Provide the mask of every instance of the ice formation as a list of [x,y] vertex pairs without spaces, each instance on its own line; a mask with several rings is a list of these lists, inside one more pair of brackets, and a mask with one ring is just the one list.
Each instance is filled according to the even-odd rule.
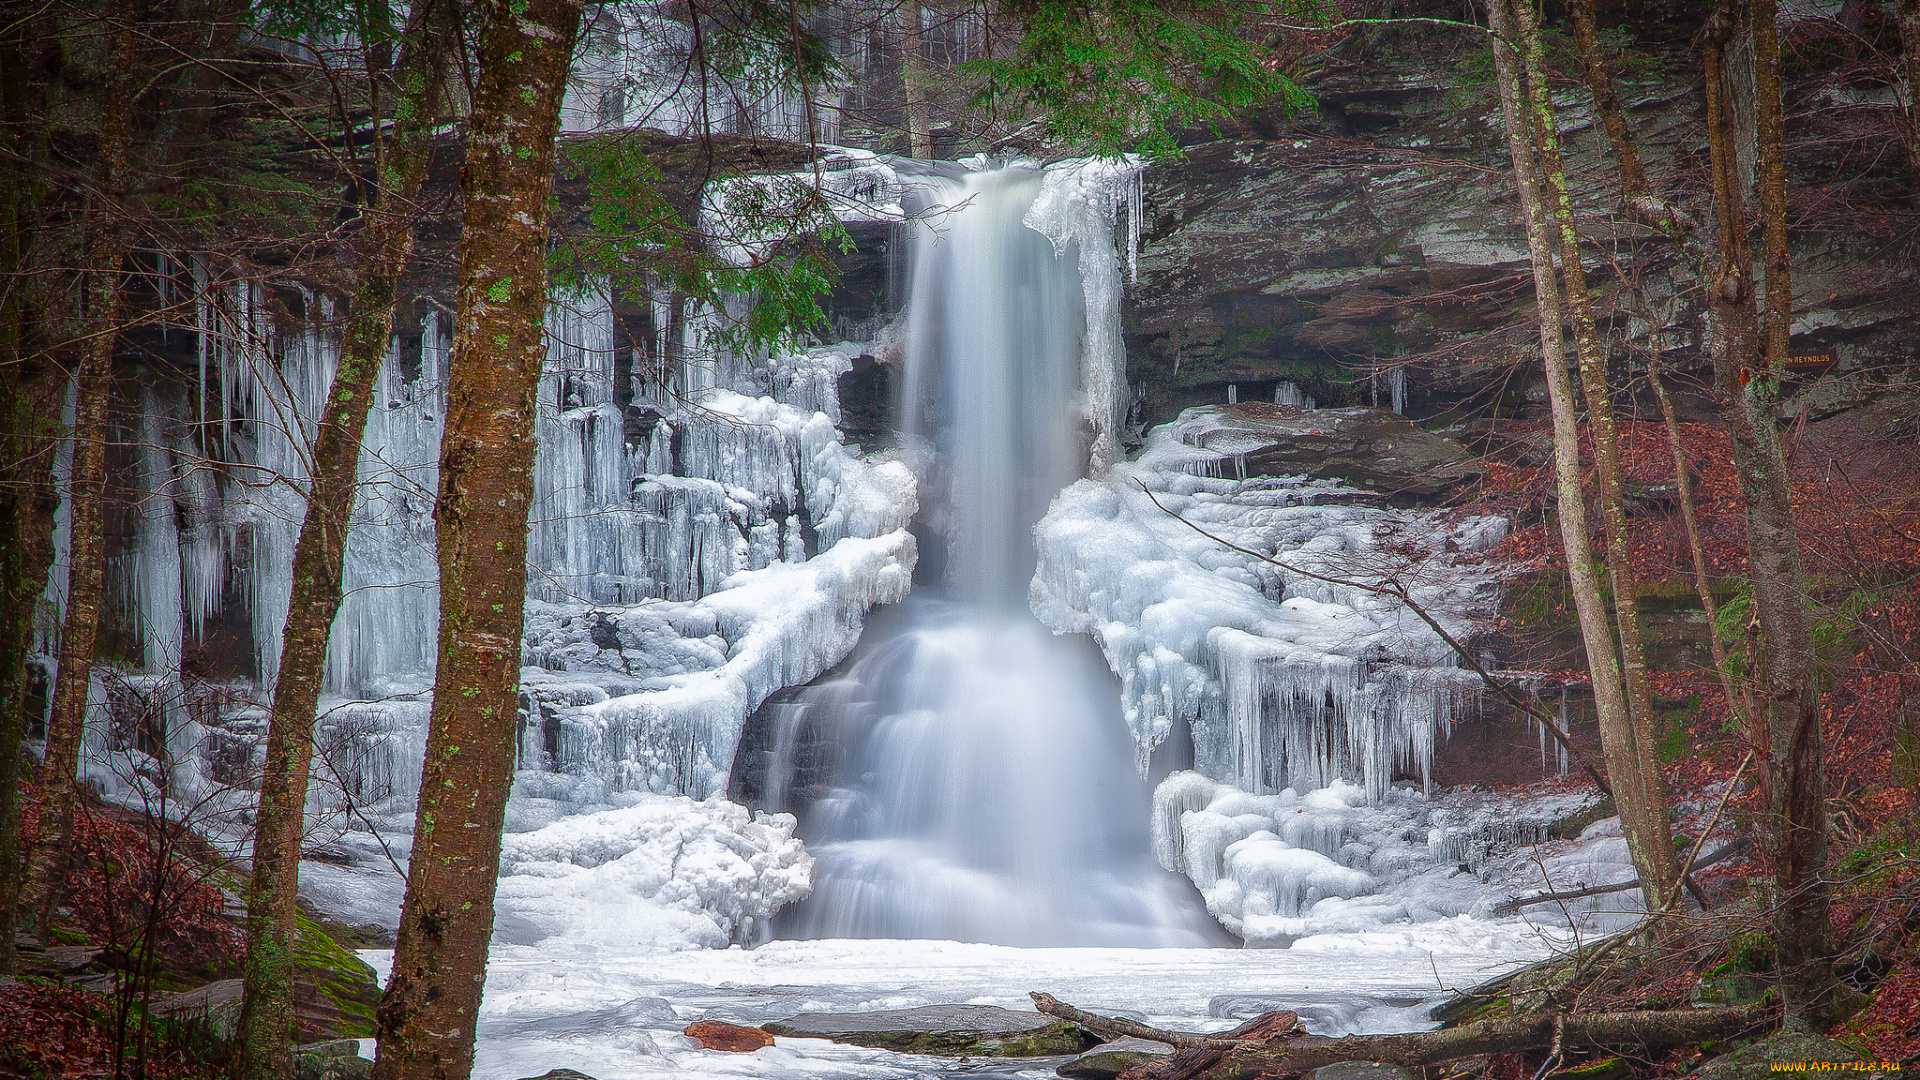
[[[1033,610],[1058,632],[1091,632],[1122,681],[1125,712],[1144,768],[1153,749],[1179,730],[1190,738],[1195,769],[1252,793],[1322,788],[1341,778],[1356,780],[1371,799],[1382,796],[1398,771],[1426,775],[1436,739],[1473,686],[1441,639],[1398,601],[1360,586],[1390,576],[1408,586],[1417,601],[1454,629],[1491,598],[1492,578],[1465,561],[1503,536],[1504,523],[1346,503],[1365,494],[1333,482],[1281,477],[1226,478],[1232,454],[1188,444],[1177,422],[1151,431],[1145,451],[1107,480],[1083,480],[1064,491],[1035,530],[1041,560],[1033,584]],[[1221,539],[1260,554],[1260,558],[1228,548]]]
[[534,831],[507,835],[503,843],[498,901],[502,909],[533,924],[538,931],[577,943],[674,948],[723,948],[730,944],[752,945],[766,940],[774,911],[808,894],[812,861],[793,834],[795,820],[789,815],[754,815],[742,806],[717,798],[700,801],[685,797],[646,795],[621,808],[567,817]]
[[[1162,866],[1185,873],[1204,894],[1210,912],[1250,946],[1285,946],[1312,935],[1362,933],[1393,926],[1469,917],[1486,920],[1503,899],[1538,892],[1549,882],[1599,883],[1633,879],[1623,845],[1610,842],[1605,826],[1557,849],[1534,854],[1530,847],[1548,841],[1551,824],[1591,805],[1595,797],[1585,791],[1527,798],[1468,791],[1433,796],[1405,782],[1372,799],[1357,785],[1338,779],[1316,790],[1255,795],[1189,770],[1171,774],[1154,793],[1153,844]],[[1534,917],[1562,921],[1572,918],[1611,929],[1608,912],[1634,912],[1633,897],[1621,894],[1536,912]]]
[[[866,608],[903,597],[912,573],[916,477],[902,461],[861,457],[838,438],[836,381],[857,345],[799,351],[759,360],[714,355],[691,326],[675,345],[691,357],[669,386],[629,382],[607,296],[592,289],[555,296],[548,311],[548,361],[538,392],[535,498],[530,527],[524,772],[540,798],[576,797],[590,804],[629,790],[709,795],[721,788],[742,718],[771,691],[814,677],[853,647]],[[113,797],[243,810],[264,731],[301,518],[312,424],[338,360],[338,327],[325,294],[279,291],[198,263],[189,268],[199,300],[190,326],[198,351],[186,392],[144,383],[137,418],[134,536],[111,566],[141,646],[136,663],[98,665],[88,735],[87,777]],[[345,568],[347,595],[330,640],[310,810],[323,831],[404,826],[416,787],[429,704],[437,607],[433,520],[450,320],[431,310],[396,338],[382,369],[363,445]],[[568,626],[625,626],[683,666],[656,679],[637,678],[625,662],[586,664],[563,647]],[[182,654],[216,629],[240,627],[250,648],[222,657],[224,679],[180,678]]]

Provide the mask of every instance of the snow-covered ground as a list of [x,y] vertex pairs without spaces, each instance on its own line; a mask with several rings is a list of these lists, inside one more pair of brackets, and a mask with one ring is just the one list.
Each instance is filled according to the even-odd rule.
[[[806,1039],[783,1039],[750,1055],[703,1050],[679,1031],[694,1020],[713,1018],[751,1025],[810,1011],[863,1011],[945,1003],[971,1003],[1030,1009],[1029,991],[1044,991],[1081,1007],[1189,1030],[1223,1030],[1268,1009],[1295,1009],[1310,1029],[1325,1034],[1431,1028],[1427,1010],[1455,990],[1470,987],[1547,951],[1563,941],[1517,920],[1458,919],[1371,933],[1306,938],[1289,950],[1025,949],[944,941],[860,940],[778,941],[759,948],[668,952],[640,947],[619,948],[573,940],[494,946],[480,1025],[475,1080],[516,1080],[566,1066],[601,1080],[673,1080],[746,1076],[766,1080],[943,1077],[995,1073],[1050,1079],[1055,1062],[1019,1064],[918,1057]],[[384,973],[389,953],[362,953]]]

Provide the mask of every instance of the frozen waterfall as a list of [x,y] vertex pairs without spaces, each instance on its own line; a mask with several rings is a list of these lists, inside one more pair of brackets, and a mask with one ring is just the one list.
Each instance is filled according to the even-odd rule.
[[945,585],[913,599],[868,637],[844,674],[774,708],[763,791],[769,809],[801,811],[801,832],[816,860],[813,897],[783,917],[783,933],[799,937],[930,937],[1033,946],[1084,945],[1164,946],[1209,944],[1214,933],[1188,885],[1154,864],[1147,841],[1147,786],[1134,771],[1111,680],[1083,641],[1049,634],[1024,609],[1034,562],[1031,528],[1055,493],[1081,473],[1089,439],[1111,434],[1112,372],[1118,367],[1116,209],[1131,191],[1134,166],[1077,162],[1044,170],[1027,164],[916,178],[904,192],[914,219],[913,285],[907,321],[903,428],[935,446],[928,528],[944,537]]

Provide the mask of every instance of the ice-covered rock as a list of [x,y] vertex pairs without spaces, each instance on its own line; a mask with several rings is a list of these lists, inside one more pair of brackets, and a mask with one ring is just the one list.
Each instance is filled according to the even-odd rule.
[[719,798],[697,801],[684,796],[628,796],[630,806],[567,817],[534,831],[508,835],[503,842],[498,900],[503,908],[549,935],[626,947],[645,945],[672,949],[754,944],[767,938],[771,918],[779,908],[809,894],[812,861],[793,834],[792,816],[759,814]]
[[523,684],[539,709],[522,728],[520,788],[528,795],[587,805],[628,789],[707,796],[724,791],[744,719],[773,691],[810,681],[852,650],[869,606],[903,600],[910,586],[916,546],[910,533],[900,529],[874,538],[847,537],[814,559],[737,573],[700,601],[585,610],[562,605],[529,605]]
[[[1153,844],[1162,865],[1187,875],[1201,891],[1213,916],[1250,945],[1287,946],[1314,935],[1378,932],[1399,925],[1491,916],[1503,900],[1549,889],[1632,878],[1623,842],[1598,827],[1581,838],[1541,847],[1553,822],[1595,799],[1591,792],[1514,793],[1453,791],[1431,794],[1401,783],[1371,801],[1359,785],[1337,779],[1320,790],[1254,795],[1187,770],[1162,780],[1154,795]],[[1632,896],[1602,896],[1528,916],[1551,922],[1597,918],[1606,926],[1612,914],[1634,911]]]
[[1123,702],[1143,770],[1154,748],[1180,730],[1191,737],[1193,768],[1250,792],[1320,788],[1345,777],[1379,799],[1396,774],[1427,775],[1433,749],[1460,704],[1478,691],[1440,635],[1381,586],[1404,589],[1459,640],[1494,600],[1496,575],[1474,557],[1505,534],[1501,520],[1347,504],[1364,493],[1331,481],[1286,477],[1220,477],[1224,452],[1182,442],[1174,424],[1151,431],[1144,452],[1105,480],[1083,480],[1063,491],[1035,530],[1040,562],[1032,586],[1032,608],[1053,630],[1093,634],[1122,682]]

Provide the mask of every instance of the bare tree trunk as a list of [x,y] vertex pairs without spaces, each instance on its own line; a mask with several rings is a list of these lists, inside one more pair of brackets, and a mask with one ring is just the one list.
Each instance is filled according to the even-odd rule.
[[121,272],[128,254],[129,221],[119,194],[126,180],[132,139],[130,115],[137,84],[133,50],[144,6],[139,0],[121,0],[104,70],[109,74],[100,104],[98,159],[94,175],[95,195],[86,254],[85,323],[89,336],[77,373],[76,412],[69,494],[69,588],[41,781],[42,805],[39,834],[28,861],[21,903],[44,940],[64,888],[72,847],[79,749],[85,721],[97,626],[104,589],[103,510],[108,401],[122,309]]
[[1906,141],[1910,164],[1916,173],[1920,173],[1920,0],[1901,0],[1897,15],[1906,88]]
[[924,42],[921,25],[922,5],[914,0],[905,0],[899,5],[898,16],[901,33],[902,74],[909,157],[930,161],[934,156],[926,98]]
[[395,127],[357,246],[360,259],[340,360],[317,426],[306,512],[293,560],[292,584],[261,781],[248,900],[248,944],[237,1075],[245,1080],[264,1080],[290,1075],[293,974],[292,940],[296,932],[298,871],[315,724],[330,630],[342,602],[346,539],[355,493],[360,446],[392,328],[397,284],[413,251],[417,202],[431,154],[430,130],[438,115],[449,57],[459,42],[455,0],[430,0],[413,9],[397,81]]
[[1636,868],[1642,881],[1662,883],[1647,889],[1647,905],[1652,910],[1678,876],[1678,865],[1663,873],[1673,858],[1663,790],[1647,783],[1615,644],[1614,629],[1605,605],[1588,537],[1579,454],[1579,434],[1561,327],[1565,310],[1554,265],[1555,230],[1550,207],[1544,203],[1533,124],[1529,122],[1532,81],[1527,78],[1523,56],[1510,44],[1521,41],[1514,12],[1505,0],[1488,0],[1501,100],[1533,265],[1541,338],[1553,421],[1559,523],[1575,605],[1585,645],[1606,760]]
[[1596,464],[1597,496],[1619,642],[1629,725],[1619,746],[1608,748],[1613,787],[1627,793],[1620,806],[1625,831],[1636,841],[1631,847],[1649,911],[1663,907],[1668,887],[1677,887],[1679,868],[1672,844],[1667,791],[1653,753],[1651,676],[1645,657],[1623,497],[1623,469],[1620,462],[1611,389],[1606,370],[1607,352],[1595,322],[1566,180],[1535,14],[1530,4],[1513,4],[1513,20],[1521,36],[1522,66],[1530,96],[1542,196],[1557,244],[1566,314],[1573,329]]
[[1748,709],[1744,696],[1738,693],[1734,684],[1724,643],[1717,632],[1718,606],[1712,595],[1710,571],[1697,515],[1697,504],[1675,408],[1661,375],[1658,359],[1649,361],[1648,373],[1649,381],[1661,408],[1674,462],[1680,507],[1694,571],[1695,589],[1708,623],[1711,654],[1730,714],[1744,725]]
[[1652,196],[1652,187],[1638,152],[1637,141],[1633,135],[1600,46],[1597,30],[1594,0],[1569,0],[1568,12],[1595,104],[1614,151],[1625,199],[1629,203]]
[[[0,354],[12,359],[0,367],[0,395],[5,401],[0,431],[0,564],[0,718],[0,977],[16,973],[15,927],[24,868],[19,826],[28,679],[25,660],[32,642],[40,597],[53,561],[52,528],[57,502],[52,467],[60,417],[52,403],[63,398],[38,332],[36,309],[54,275],[34,275],[36,255],[30,242],[45,184],[30,180],[28,169],[12,168],[0,180],[0,213],[5,213],[0,258],[9,281],[0,310]],[[36,160],[40,149],[23,137],[41,117],[51,76],[40,63],[45,51],[30,47],[44,20],[18,19],[0,41],[0,110],[9,151],[19,160]],[[30,279],[44,283],[38,290],[24,287]]]
[[[1756,735],[1764,725],[1763,755],[1774,844],[1775,906],[1773,919],[1785,1022],[1790,1028],[1820,1030],[1836,988],[1831,964],[1830,892],[1825,878],[1826,838],[1821,728],[1810,608],[1790,500],[1789,476],[1773,410],[1787,352],[1792,309],[1791,276],[1787,237],[1778,47],[1774,0],[1752,2],[1759,204],[1765,274],[1765,298],[1756,335],[1746,333],[1753,324],[1750,261],[1727,267],[1740,312],[1730,312],[1739,330],[1714,357],[1745,513],[1754,620],[1759,636]],[[1721,220],[1723,238],[1745,229],[1744,217]],[[1722,245],[1745,257],[1744,237],[1736,244]],[[1728,124],[1712,123],[1709,134],[1725,134]],[[1723,176],[1715,175],[1716,196],[1726,187]],[[1714,19],[1731,21],[1724,3]],[[1729,154],[1714,151],[1716,167]]]
[[436,511],[441,587],[437,671],[406,895],[389,984],[379,1009],[378,1080],[459,1080],[469,1075],[494,909],[501,830],[514,757],[527,530],[533,483],[535,396],[546,348],[542,329],[547,298],[545,256],[558,111],[582,12],[582,0],[486,0],[464,180],[458,327],[453,347]]

